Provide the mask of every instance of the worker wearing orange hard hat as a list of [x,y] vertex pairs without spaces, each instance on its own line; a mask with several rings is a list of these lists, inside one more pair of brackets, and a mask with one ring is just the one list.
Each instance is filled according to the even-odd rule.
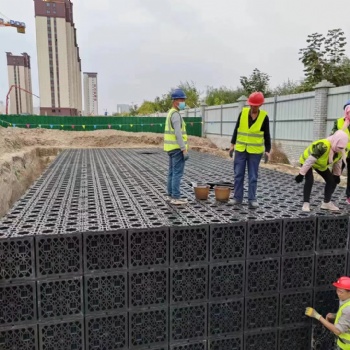
[[336,314],[328,313],[324,319],[317,311],[310,307],[306,308],[305,314],[310,317],[314,318],[321,322],[323,325],[337,336],[337,349],[350,350],[350,278],[345,276],[340,278],[332,285],[336,287],[336,292],[338,296],[340,306]]
[[241,204],[243,201],[243,194],[245,170],[248,169],[248,201],[249,207],[253,209],[259,207],[256,197],[258,174],[259,165],[263,154],[269,157],[271,148],[271,141],[269,125],[269,119],[266,111],[259,109],[264,102],[264,95],[260,92],[253,92],[249,97],[247,102],[249,106],[243,108],[239,116],[232,136],[229,154],[232,159],[234,152],[234,195],[233,204]]

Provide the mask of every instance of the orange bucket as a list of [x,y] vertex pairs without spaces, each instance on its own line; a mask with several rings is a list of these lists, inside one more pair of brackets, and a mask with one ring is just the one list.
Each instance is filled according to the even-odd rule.
[[228,201],[231,193],[231,188],[226,186],[215,186],[214,188],[215,192],[215,196],[217,201],[224,202]]

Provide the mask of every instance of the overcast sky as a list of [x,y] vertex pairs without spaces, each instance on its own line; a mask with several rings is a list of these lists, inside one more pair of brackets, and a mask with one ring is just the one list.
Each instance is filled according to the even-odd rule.
[[[249,76],[255,67],[271,76],[271,88],[289,79],[298,80],[303,79],[303,67],[298,58],[298,50],[306,46],[307,35],[315,32],[326,34],[329,29],[343,28],[349,42],[350,29],[349,22],[350,0],[338,0],[334,2],[327,0],[134,0],[74,0],[74,18],[82,62],[82,71],[97,72],[99,88],[99,109],[101,114],[106,108],[109,113],[115,112],[117,103],[141,104],[144,99],[153,100],[181,82],[192,81],[204,93],[207,86],[235,88],[240,85],[239,77],[243,75]],[[0,12],[9,18],[25,22],[27,26],[27,34],[18,34],[14,28],[0,28],[0,43],[2,50],[0,57],[0,100],[4,101],[8,88],[8,82],[5,52],[9,51],[16,55],[26,52],[31,56],[33,87],[33,92],[39,95],[34,8],[34,2],[30,0],[0,0]],[[40,103],[34,97],[34,107]],[[348,43],[346,54],[350,52]]]

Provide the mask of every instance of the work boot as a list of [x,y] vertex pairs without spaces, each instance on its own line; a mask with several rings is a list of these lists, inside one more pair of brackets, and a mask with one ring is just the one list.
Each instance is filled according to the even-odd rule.
[[177,205],[186,205],[188,203],[187,199],[183,199],[179,198],[177,199],[172,199],[170,202],[170,204]]
[[302,207],[302,211],[306,212],[310,212],[310,204],[308,202],[304,202]]
[[250,209],[254,209],[259,208],[259,203],[256,201],[250,201],[249,203],[249,207]]
[[166,202],[170,202],[172,199],[172,197],[168,195],[166,197],[165,195],[165,200]]
[[238,199],[233,198],[231,202],[233,205],[238,205],[242,204],[242,201],[236,200]]
[[329,203],[322,202],[321,209],[323,209],[333,211],[339,211],[339,208],[335,206],[332,202],[327,202]]

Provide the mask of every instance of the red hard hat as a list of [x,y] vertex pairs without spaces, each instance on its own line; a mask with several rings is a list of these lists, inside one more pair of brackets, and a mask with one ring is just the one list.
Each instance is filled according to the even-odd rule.
[[341,277],[332,285],[335,286],[335,287],[347,290],[350,290],[350,278],[345,276],[344,276],[342,277]]
[[259,92],[254,92],[249,96],[248,100],[248,104],[251,106],[261,106],[264,102],[264,97],[263,93]]

